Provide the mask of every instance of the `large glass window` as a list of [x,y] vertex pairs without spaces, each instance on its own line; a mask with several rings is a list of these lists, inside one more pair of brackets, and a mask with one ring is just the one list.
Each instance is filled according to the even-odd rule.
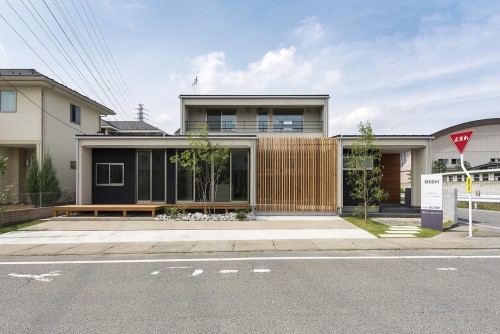
[[96,185],[101,186],[122,186],[124,183],[124,164],[120,163],[96,163]]
[[258,131],[261,132],[267,132],[268,130],[269,125],[268,122],[268,113],[266,112],[259,112],[258,115]]
[[137,170],[138,176],[137,191],[138,197],[137,197],[139,201],[150,201],[151,199],[150,188],[151,184],[150,163],[150,151],[138,151],[137,159]]
[[273,131],[282,132],[302,132],[303,128],[304,118],[302,109],[289,109],[285,110],[273,110]]
[[[215,202],[230,202],[232,201],[247,202],[249,198],[249,170],[248,151],[240,150],[230,152],[230,160],[227,166],[222,172],[219,178],[215,196]],[[178,162],[177,167],[177,201],[193,201],[194,197],[197,201],[201,201],[201,197],[195,184],[195,176],[192,169],[184,168]],[[212,170],[210,175],[204,172],[197,176],[206,180],[208,176],[213,184],[215,178]],[[211,189],[207,189],[207,193],[213,191],[213,185],[211,185]],[[210,194],[207,194],[207,199],[211,201]],[[182,151],[178,151],[177,154],[181,154]]]
[[0,112],[16,112],[16,91],[0,91]]
[[236,128],[236,110],[232,109],[207,109],[207,119],[209,131],[216,132],[234,132]]
[[177,201],[193,201],[194,182],[194,178],[193,171],[189,168],[183,167],[179,162],[177,165]]
[[232,186],[232,201],[248,201],[248,187],[249,177],[248,169],[249,171],[248,160],[248,151],[232,151],[231,163],[232,179],[231,178]]

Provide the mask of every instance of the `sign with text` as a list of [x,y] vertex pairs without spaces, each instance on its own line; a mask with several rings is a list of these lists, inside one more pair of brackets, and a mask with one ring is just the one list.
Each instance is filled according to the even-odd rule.
[[453,133],[449,135],[450,138],[459,152],[461,154],[462,154],[474,132],[474,130],[468,130],[470,131],[466,131],[457,133]]
[[421,175],[421,227],[442,231],[443,227],[443,191],[442,174],[430,174],[426,175]]
[[468,177],[466,180],[466,192],[470,193],[471,191],[472,193],[472,178]]

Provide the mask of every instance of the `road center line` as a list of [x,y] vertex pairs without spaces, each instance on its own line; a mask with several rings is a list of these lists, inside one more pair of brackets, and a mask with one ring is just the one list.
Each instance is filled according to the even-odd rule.
[[51,265],[74,264],[116,264],[139,263],[167,263],[200,262],[211,262],[260,261],[281,261],[320,260],[393,260],[416,259],[500,259],[500,255],[431,255],[427,256],[326,256],[304,257],[254,257],[232,258],[192,258],[170,259],[147,259],[125,260],[86,260],[64,261],[38,261],[0,262],[0,265]]

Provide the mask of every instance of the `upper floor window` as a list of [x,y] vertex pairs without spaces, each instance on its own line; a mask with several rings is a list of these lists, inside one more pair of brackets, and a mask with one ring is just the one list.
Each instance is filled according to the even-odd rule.
[[236,128],[236,110],[232,109],[208,109],[207,114],[208,130],[214,132],[234,132]]
[[289,109],[285,110],[273,110],[273,131],[294,132],[302,132],[303,128],[304,118],[302,109]]
[[4,91],[0,91],[0,112],[16,112],[16,91],[10,91],[6,90]]
[[81,120],[80,109],[80,107],[72,104],[70,106],[70,120],[71,122],[76,124],[80,124]]

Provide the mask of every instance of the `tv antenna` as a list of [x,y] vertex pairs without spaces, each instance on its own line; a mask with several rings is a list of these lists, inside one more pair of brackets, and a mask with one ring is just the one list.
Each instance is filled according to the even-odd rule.
[[197,85],[199,81],[198,82],[198,77],[196,76],[192,85],[194,90],[194,96],[196,93],[196,85]]

